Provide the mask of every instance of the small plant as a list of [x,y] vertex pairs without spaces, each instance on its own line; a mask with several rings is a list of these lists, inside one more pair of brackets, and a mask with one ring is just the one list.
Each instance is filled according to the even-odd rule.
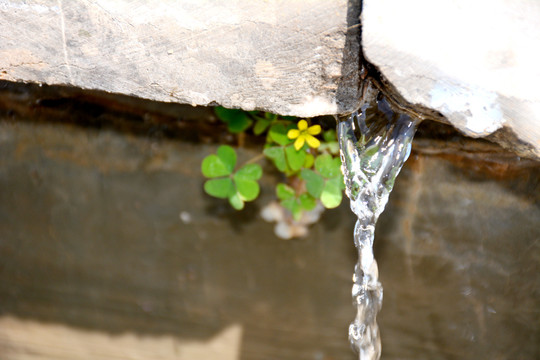
[[235,168],[237,158],[235,150],[229,146],[220,146],[217,151],[216,155],[213,154],[206,157],[202,163],[202,169],[203,175],[212,179],[205,182],[204,189],[208,194],[218,198],[227,198],[234,209],[241,210],[244,206],[244,202],[254,200],[259,195],[260,189],[259,185],[257,181],[262,175],[262,169],[260,165],[256,164],[248,164],[243,166],[235,172]]
[[203,175],[208,178],[204,185],[205,192],[214,197],[227,199],[233,208],[240,210],[244,207],[244,203],[255,200],[259,196],[260,188],[258,182],[262,175],[262,167],[256,162],[265,158],[273,163],[276,168],[283,174],[283,181],[276,185],[276,195],[281,206],[289,211],[295,221],[300,220],[304,212],[314,210],[318,202],[326,208],[335,208],[341,203],[344,186],[336,132],[332,129],[323,132],[320,125],[310,125],[308,120],[259,112],[248,112],[218,107],[214,110],[219,119],[226,123],[229,131],[236,134],[241,134],[250,129],[255,135],[266,136],[266,141],[262,154],[236,169],[237,155],[233,148],[225,145],[218,148],[216,154],[208,155],[203,161],[201,166]]

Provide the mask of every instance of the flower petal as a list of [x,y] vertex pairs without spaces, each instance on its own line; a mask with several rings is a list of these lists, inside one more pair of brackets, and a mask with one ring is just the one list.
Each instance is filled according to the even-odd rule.
[[312,125],[314,126],[310,126],[307,131],[309,135],[310,134],[313,135],[318,135],[321,131],[321,126],[319,125]]
[[314,148],[318,148],[320,145],[320,141],[316,138],[311,135],[307,134],[305,137],[307,142],[310,147]]
[[287,136],[289,139],[293,139],[297,138],[300,134],[300,131],[296,129],[290,129],[287,134]]
[[306,120],[300,120],[297,125],[298,129],[301,131],[303,131],[307,129],[308,128],[308,124]]
[[305,142],[305,140],[306,136],[302,134],[296,140],[294,144],[295,149],[298,151],[302,148]]

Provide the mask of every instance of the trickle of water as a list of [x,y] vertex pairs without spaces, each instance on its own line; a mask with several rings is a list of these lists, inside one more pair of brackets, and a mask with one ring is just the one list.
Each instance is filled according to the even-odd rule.
[[393,111],[388,101],[369,84],[360,109],[349,117],[338,122],[338,134],[343,171],[346,187],[346,194],[350,199],[352,211],[358,216],[354,231],[354,242],[359,254],[353,277],[354,284],[352,289],[353,303],[357,308],[357,314],[349,329],[349,340],[352,346],[358,353],[361,360],[375,360],[381,357],[381,344],[376,317],[382,305],[383,289],[378,277],[378,266],[373,254],[373,246],[375,227],[378,218],[384,209],[397,176],[410,153],[412,140],[419,121],[404,114]]

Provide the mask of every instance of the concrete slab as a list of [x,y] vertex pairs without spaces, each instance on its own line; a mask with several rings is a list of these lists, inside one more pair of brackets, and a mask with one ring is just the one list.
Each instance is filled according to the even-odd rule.
[[486,1],[450,0],[443,1],[415,0],[405,2],[397,0],[365,0],[362,6],[362,46],[367,60],[377,66],[385,77],[408,102],[439,111],[449,122],[468,136],[490,138],[524,156],[540,158],[540,93],[537,88],[540,81],[540,26],[540,3],[533,0],[514,1],[510,0]]
[[29,2],[18,0],[0,0],[0,80],[36,82],[72,85],[78,87],[138,96],[149,99],[199,105],[217,104],[249,110],[260,109],[281,114],[307,117],[325,114],[353,112],[358,102],[359,58],[358,27],[348,28],[358,23],[359,0],[318,1],[240,0],[236,1],[208,0],[163,1],[159,0],[90,0],[78,1],[42,0]]

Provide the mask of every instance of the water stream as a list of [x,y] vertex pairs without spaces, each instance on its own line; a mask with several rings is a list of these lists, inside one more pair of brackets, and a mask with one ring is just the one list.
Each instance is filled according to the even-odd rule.
[[353,302],[357,309],[357,314],[349,328],[349,339],[352,346],[358,353],[361,360],[375,360],[381,357],[381,344],[376,317],[382,305],[383,289],[378,277],[378,266],[373,254],[373,246],[375,227],[378,218],[384,209],[397,176],[410,153],[412,140],[419,121],[399,112],[394,111],[387,100],[372,86],[368,85],[362,104],[359,110],[338,123],[338,137],[340,143],[342,166],[346,187],[346,194],[350,199],[352,211],[358,216],[354,231],[354,242],[358,252],[358,261],[355,267],[352,292]]

